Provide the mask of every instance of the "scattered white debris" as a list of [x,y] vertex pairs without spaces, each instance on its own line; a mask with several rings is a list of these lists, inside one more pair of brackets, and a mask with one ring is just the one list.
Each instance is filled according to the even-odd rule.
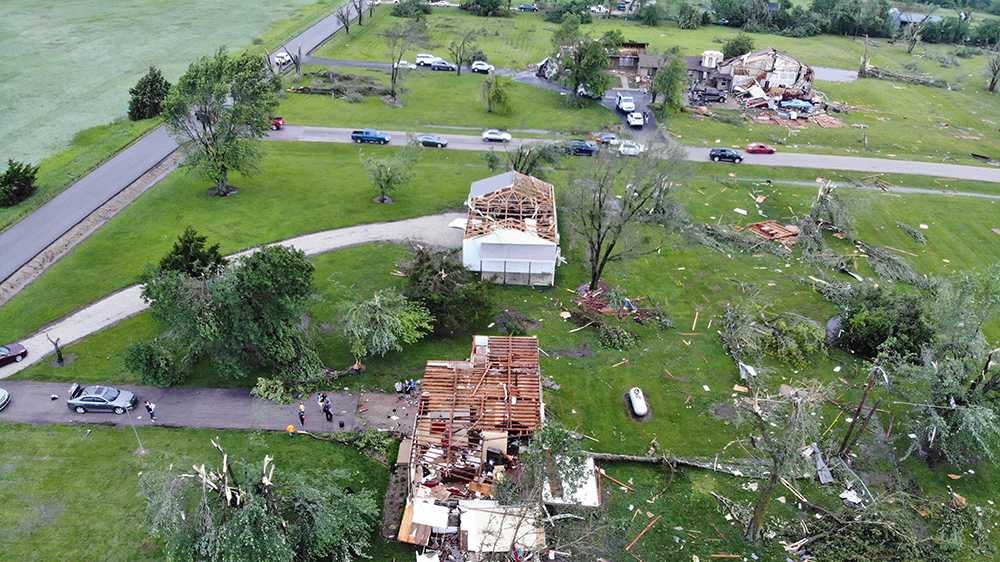
[[836,373],[839,373],[841,370],[842,369],[841,366],[837,366],[832,370]]
[[748,212],[744,209],[740,208],[734,208],[733,211],[738,214],[745,216],[747,216]]
[[710,392],[710,387],[707,385],[703,385],[702,387],[705,392]]
[[929,225],[922,223],[918,225],[920,229],[925,230],[929,229]]
[[786,502],[787,501],[785,496],[779,496],[777,499],[780,503],[785,504]]
[[911,439],[917,439],[917,435],[912,433],[911,433],[907,436]]

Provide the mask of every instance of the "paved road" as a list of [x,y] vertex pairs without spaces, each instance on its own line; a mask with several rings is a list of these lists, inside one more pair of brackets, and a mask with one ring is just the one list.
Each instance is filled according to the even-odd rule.
[[17,223],[0,233],[0,281],[4,280],[87,216],[176,150],[177,144],[164,127],[158,127],[84,177]]
[[848,70],[836,68],[822,67],[814,67],[812,68],[815,72],[815,79],[820,81],[835,82],[852,82],[858,80],[858,74],[857,70]]
[[[303,402],[306,407],[306,424],[302,428],[297,417],[297,403],[286,405],[251,398],[248,391],[242,388],[219,388],[175,387],[166,389],[137,385],[122,385],[121,388],[135,392],[140,405],[126,416],[109,413],[76,414],[66,407],[69,383],[22,381],[8,381],[2,385],[12,396],[11,404],[0,414],[0,422],[35,423],[95,423],[142,426],[152,424],[141,404],[144,399],[156,405],[157,425],[161,426],[226,429],[258,429],[284,431],[289,423],[297,428],[316,432],[355,431],[372,428],[409,432],[415,408],[411,400],[401,395],[380,393],[328,392],[335,421],[327,422],[313,396]],[[59,397],[51,401],[52,395]]]
[[[309,234],[276,243],[301,250],[308,255],[314,255],[346,247],[370,242],[385,241],[402,242],[412,240],[437,246],[454,248],[461,247],[462,232],[447,226],[451,221],[466,215],[457,213],[445,213],[392,222],[367,224]],[[59,338],[64,346],[145,310],[148,306],[141,298],[142,289],[141,285],[132,285],[82,309],[34,334],[21,342],[29,351],[26,360],[0,367],[0,379],[4,379],[40,361],[53,350],[46,337],[46,333],[53,339]],[[232,257],[244,255],[256,250],[252,249],[236,254]]]
[[[908,174],[996,182],[1000,183],[1000,168],[987,168],[963,165],[845,156],[792,153],[778,153],[771,155],[745,154],[744,165],[755,165],[773,167],[785,167],[881,173]],[[272,140],[318,142],[350,143],[351,128],[320,127],[287,125],[284,130],[272,133],[268,138]],[[448,141],[448,149],[471,150],[482,150],[492,145],[482,142],[479,136],[447,134],[439,134]],[[709,147],[687,147],[687,160],[704,162],[708,161]],[[404,144],[407,139],[407,131],[388,131],[393,137],[392,144]],[[546,139],[515,139],[508,146],[513,148],[526,143],[546,142]],[[735,165],[720,162],[719,166],[729,170]]]
[[[337,17],[335,8],[329,15],[318,21],[297,36],[289,40],[273,52],[270,59],[274,65],[274,54],[285,51],[292,55],[296,55],[300,49],[304,59],[343,27]],[[351,20],[356,20],[357,12],[351,2],[344,2],[351,15]]]

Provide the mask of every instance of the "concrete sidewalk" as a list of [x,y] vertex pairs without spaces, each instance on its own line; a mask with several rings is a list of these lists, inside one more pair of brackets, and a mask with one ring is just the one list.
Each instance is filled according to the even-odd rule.
[[408,433],[413,426],[414,400],[406,396],[380,393],[328,392],[334,415],[333,422],[327,422],[313,394],[302,401],[306,408],[306,424],[301,428],[297,415],[298,402],[286,406],[252,398],[246,388],[213,388],[183,387],[163,388],[135,385],[121,385],[116,387],[134,392],[139,402],[137,408],[128,414],[96,413],[77,414],[66,407],[70,384],[27,381],[7,381],[2,386],[11,393],[11,403],[0,415],[0,421],[38,424],[53,423],[96,423],[116,425],[152,425],[141,401],[148,400],[156,405],[156,426],[228,429],[252,429],[284,431],[290,423],[296,428],[316,432],[354,432],[371,428]]

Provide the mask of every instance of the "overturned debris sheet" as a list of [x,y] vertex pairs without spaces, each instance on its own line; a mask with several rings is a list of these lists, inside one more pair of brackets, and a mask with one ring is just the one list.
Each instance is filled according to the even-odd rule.
[[792,246],[799,233],[799,227],[795,225],[782,225],[773,220],[769,220],[748,224],[745,229],[766,240],[775,241],[787,246]]

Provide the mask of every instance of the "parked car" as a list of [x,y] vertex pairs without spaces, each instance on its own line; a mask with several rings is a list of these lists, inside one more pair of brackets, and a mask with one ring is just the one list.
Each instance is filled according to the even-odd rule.
[[597,4],[599,5],[594,5],[589,8],[591,13],[598,14],[605,14],[609,12],[608,8],[601,4]]
[[430,54],[422,53],[415,56],[415,62],[417,66],[429,66],[436,60],[441,60],[437,56]]
[[620,143],[620,139],[614,133],[608,132],[593,132],[590,136],[591,139],[601,144],[616,146]]
[[278,51],[273,56],[274,63],[279,66],[283,66],[292,62],[292,58],[290,54],[286,51]]
[[746,153],[759,154],[773,154],[776,152],[774,148],[769,145],[761,143],[752,143],[746,146]]
[[428,147],[445,148],[448,144],[448,142],[440,136],[432,134],[420,134],[415,137],[415,139],[421,146]]
[[282,129],[285,124],[285,120],[280,116],[276,116],[271,118],[271,129],[276,131]]
[[509,133],[495,129],[488,129],[482,133],[481,137],[484,142],[497,142],[506,143],[511,141],[512,137]]
[[9,392],[1,388],[0,389],[0,411],[2,411],[9,405],[11,398]]
[[626,121],[629,126],[633,128],[640,128],[644,127],[645,123],[645,118],[643,114],[639,112],[631,112],[626,116]]
[[518,8],[519,11],[524,12],[536,12],[540,10],[536,5],[530,4],[521,4]]
[[365,143],[388,144],[391,140],[391,136],[387,133],[373,129],[364,129],[362,130],[356,130],[351,133],[351,140],[357,143]]
[[625,2],[619,2],[617,5],[617,10],[621,12],[623,12],[627,10],[628,6]]
[[587,141],[578,139],[574,139],[566,142],[562,145],[562,149],[568,154],[573,155],[581,155],[592,156],[598,152],[599,148],[598,144],[592,141]]
[[437,59],[431,63],[430,68],[434,71],[455,71],[458,69],[455,65],[448,62],[442,59]]
[[405,60],[401,60],[394,64],[394,68],[407,69],[416,69],[417,65],[409,62]]
[[22,345],[14,343],[0,346],[0,365],[4,365],[13,362],[21,362],[27,355],[27,349]]
[[636,107],[633,97],[629,95],[618,94],[616,98],[616,103],[615,105],[617,109],[625,113],[630,113],[635,111]]
[[603,96],[589,92],[584,85],[580,84],[578,87],[576,94],[578,97],[582,97],[587,98],[593,100],[602,100]]
[[709,159],[715,162],[725,161],[735,163],[741,163],[743,159],[742,154],[736,150],[729,148],[715,148],[710,150],[709,155]]
[[619,155],[624,156],[637,156],[645,151],[645,147],[642,145],[630,140],[626,140],[621,142],[618,148]]
[[78,384],[73,384],[69,391],[69,398],[66,403],[69,409],[79,414],[90,412],[112,412],[118,415],[124,414],[136,406],[137,400],[132,392],[125,390],[120,390],[112,386],[104,385],[89,385],[83,388]]
[[478,60],[471,63],[471,70],[476,73],[489,74],[495,70],[495,66],[490,64],[485,61]]
[[725,91],[710,87],[706,87],[705,89],[697,92],[697,97],[704,102],[713,102],[724,103],[727,99],[727,94]]

